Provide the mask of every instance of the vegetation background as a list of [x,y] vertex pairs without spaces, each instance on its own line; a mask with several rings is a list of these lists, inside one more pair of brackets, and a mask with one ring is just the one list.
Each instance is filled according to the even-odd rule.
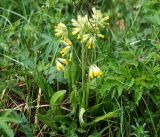
[[[30,137],[34,136],[39,137],[43,136],[68,137],[127,137],[131,136],[140,137],[160,137],[160,0],[37,0],[1,0],[0,3],[0,137],[8,137]],[[108,28],[101,30],[105,36],[105,39],[97,41],[98,49],[97,57],[95,61],[99,66],[103,72],[102,78],[92,80],[89,88],[90,92],[88,100],[89,105],[85,112],[79,114],[81,101],[78,100],[80,96],[79,93],[83,92],[81,86],[83,84],[80,76],[81,70],[77,60],[78,56],[75,55],[78,51],[74,53],[75,58],[72,66],[72,80],[76,81],[71,86],[66,73],[56,71],[54,62],[61,48],[61,44],[54,34],[54,27],[61,22],[66,23],[69,28],[71,19],[76,19],[77,15],[85,15],[92,16],[92,8],[100,9],[102,13],[110,16]],[[71,36],[72,43],[77,43],[75,37]],[[85,123],[80,120],[83,116]]]

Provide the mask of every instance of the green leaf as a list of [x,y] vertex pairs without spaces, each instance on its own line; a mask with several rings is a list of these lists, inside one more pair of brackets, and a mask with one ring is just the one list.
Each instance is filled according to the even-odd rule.
[[127,89],[130,89],[133,85],[135,80],[136,79],[132,78],[129,84]]
[[138,105],[140,100],[141,100],[143,93],[142,91],[137,91],[137,89],[134,93],[134,96],[135,104]]
[[67,124],[73,119],[67,115],[56,115],[54,118],[55,123],[56,122],[60,122],[60,121]]
[[106,114],[102,116],[98,117],[94,120],[95,123],[105,120],[109,118],[114,118],[119,116],[120,112],[120,110],[115,110],[117,111],[113,111]]
[[0,121],[3,122],[1,123],[8,122],[21,123],[21,121],[19,119],[6,117],[0,117]]
[[7,123],[0,122],[0,127],[5,133],[6,134],[10,137],[14,137],[14,135],[13,131],[7,124]]
[[[78,61],[75,59],[75,56],[73,57],[73,60],[71,65],[71,79],[72,79],[72,83],[74,83],[75,84],[76,81],[79,79],[81,73],[80,69],[79,70]],[[74,55],[74,54],[73,54]]]
[[106,84],[104,84],[101,86],[100,93],[102,94],[106,93],[106,92],[111,90],[113,87],[117,86],[118,82],[115,80],[110,80],[106,81]]
[[26,137],[33,137],[32,131],[30,127],[27,125],[21,125],[20,131],[26,135]]
[[117,85],[118,96],[120,97],[122,95],[123,89],[123,85]]
[[57,107],[59,106],[63,99],[66,92],[66,90],[61,90],[56,92],[52,95],[52,96],[50,100],[51,111],[52,110],[54,112],[56,112]]
[[107,101],[100,103],[88,109],[87,109],[85,113],[86,113],[94,117],[96,116],[100,116],[108,112],[113,111],[114,107],[114,104],[110,101]]
[[39,114],[37,115],[39,120],[43,123],[52,128],[55,128],[55,120],[54,122],[53,118],[51,114],[51,111],[48,111],[47,114],[43,115],[44,114]]
[[76,87],[77,86],[72,86],[74,87],[74,91],[72,91],[70,97],[70,101],[73,114],[74,112],[75,114],[77,107],[78,103],[77,99],[78,101],[78,93]]
[[37,66],[38,73],[39,72],[41,72],[47,70],[51,67],[51,64],[47,64],[47,66],[44,61],[40,61]]
[[38,85],[42,90],[45,96],[45,99],[50,100],[51,96],[53,93],[54,92],[52,88],[44,77],[39,73],[34,73],[33,77]]

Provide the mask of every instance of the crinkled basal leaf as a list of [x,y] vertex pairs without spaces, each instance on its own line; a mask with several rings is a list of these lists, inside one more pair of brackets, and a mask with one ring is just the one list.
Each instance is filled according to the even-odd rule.
[[58,108],[63,99],[66,92],[66,90],[61,90],[56,92],[52,95],[52,96],[50,100],[50,106],[52,111],[55,112],[56,112],[57,106]]

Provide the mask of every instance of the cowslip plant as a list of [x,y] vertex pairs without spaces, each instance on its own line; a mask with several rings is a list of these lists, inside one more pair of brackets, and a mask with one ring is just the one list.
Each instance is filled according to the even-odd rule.
[[[71,80],[71,88],[69,88],[69,97],[72,102],[74,94],[78,94],[78,99],[74,100],[80,100],[78,101],[79,121],[81,125],[86,125],[84,121],[83,116],[86,111],[89,107],[90,83],[98,78],[100,78],[104,75],[100,68],[96,62],[99,52],[98,54],[99,46],[100,46],[97,41],[105,38],[105,36],[101,32],[108,27],[109,24],[108,19],[109,21],[109,16],[104,16],[101,12],[100,10],[96,10],[96,8],[92,8],[92,15],[93,16],[89,17],[86,15],[82,16],[78,15],[76,19],[72,19],[71,22],[70,28],[66,28],[68,26],[61,22],[56,26],[55,27],[55,35],[60,41],[62,48],[56,60],[55,59],[56,64],[56,68],[58,72],[63,70],[64,74],[69,74],[66,76],[69,84]],[[77,79],[75,79],[71,77],[73,72],[70,70],[73,70],[74,62],[76,60],[78,60],[79,64],[76,69],[79,70],[81,78]],[[117,115],[117,112],[113,112],[113,114],[112,113],[105,116],[105,115],[90,123],[90,124],[93,123],[98,122],[106,118],[112,116],[110,115]],[[79,81],[77,82],[73,81],[75,80]]]

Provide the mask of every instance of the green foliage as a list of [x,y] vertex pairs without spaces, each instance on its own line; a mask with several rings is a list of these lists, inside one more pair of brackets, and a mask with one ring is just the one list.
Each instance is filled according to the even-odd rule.
[[5,111],[7,112],[1,113],[0,118],[0,122],[1,120],[0,125],[0,131],[2,132],[3,131],[6,135],[10,137],[14,137],[14,133],[12,129],[9,127],[8,123],[11,123],[9,122],[14,123],[21,123],[21,122],[20,118],[16,115],[10,113],[12,112],[9,111]]
[[148,136],[147,133],[149,132],[145,131],[144,130],[144,129],[146,125],[146,124],[145,122],[142,126],[140,125],[139,124],[136,120],[136,125],[135,126],[133,125],[132,127],[134,131],[133,134],[130,134],[137,137],[147,137]]
[[32,137],[33,136],[32,129],[28,126],[28,122],[24,115],[19,116],[21,115],[19,115],[14,111],[7,110],[7,111],[0,112],[0,133],[1,133],[0,135],[4,135],[2,134],[9,136],[9,137],[13,137],[16,136],[13,129],[16,125],[17,123],[20,128],[19,129],[21,133],[22,135],[22,133],[28,137]]
[[[29,137],[42,135],[43,136],[57,136],[76,137],[87,136],[92,137],[107,136],[111,137],[116,136],[132,136],[143,137],[152,136],[156,137],[160,136],[160,72],[160,32],[159,28],[160,24],[160,5],[159,0],[111,0],[98,0],[94,1],[80,0],[42,0],[38,1],[30,0],[5,0],[0,3],[0,136],[10,136],[10,137],[22,135]],[[77,15],[86,16],[91,19],[93,13],[92,8],[94,7],[101,10],[104,16],[110,15],[109,23],[109,27],[101,28],[100,31],[105,37],[104,39],[96,38],[95,47],[91,53],[82,43],[71,34],[73,27],[71,19],[77,20]],[[64,45],[54,34],[56,25],[61,22],[67,25],[69,34],[68,38],[73,43],[72,53],[64,58],[71,59],[63,72],[58,72],[54,63],[56,59],[60,57],[59,53]],[[88,79],[88,72],[91,64],[96,64],[104,72],[101,78]],[[95,28],[85,30],[86,32],[90,30],[91,35],[95,33]],[[42,93],[37,92],[42,89]]]
[[63,99],[66,91],[64,90],[60,90],[62,91],[58,91],[53,94],[50,100],[50,106],[53,113],[56,114],[58,110],[56,109],[60,107],[59,106]]

